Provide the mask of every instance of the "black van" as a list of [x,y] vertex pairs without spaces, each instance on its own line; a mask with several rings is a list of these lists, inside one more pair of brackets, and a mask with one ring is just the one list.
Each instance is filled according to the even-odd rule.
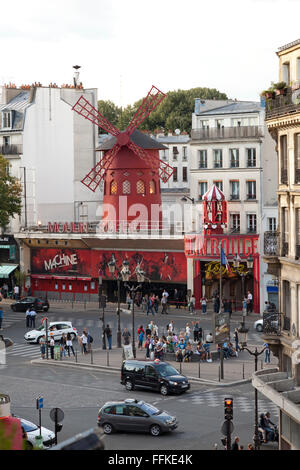
[[171,392],[176,393],[182,393],[188,390],[190,386],[186,377],[181,375],[175,368],[166,362],[162,362],[157,359],[153,361],[128,360],[123,361],[121,372],[121,384],[125,385],[126,389],[130,391],[137,387],[143,387],[159,391],[162,395],[166,395]]

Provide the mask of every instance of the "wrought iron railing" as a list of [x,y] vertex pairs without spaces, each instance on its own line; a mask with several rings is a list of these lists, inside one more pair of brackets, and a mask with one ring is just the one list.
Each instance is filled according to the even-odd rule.
[[265,311],[267,312],[263,312],[263,325],[262,330],[264,335],[281,335],[283,331],[290,332],[291,323],[290,318],[284,314],[274,311],[275,312],[269,311]]
[[263,126],[235,126],[233,127],[212,128],[192,129],[191,134],[192,139],[199,140],[215,140],[233,138],[238,138],[236,139],[245,138],[258,138],[263,136]]
[[0,154],[5,155],[18,155],[23,153],[23,146],[20,144],[16,145],[4,145],[0,146]]
[[290,90],[282,95],[278,95],[271,99],[266,99],[266,119],[277,117],[287,114],[291,114],[293,113],[300,112],[300,103],[298,103],[293,92]]
[[264,254],[268,256],[278,256],[279,254],[279,233],[274,231],[268,231],[264,233]]

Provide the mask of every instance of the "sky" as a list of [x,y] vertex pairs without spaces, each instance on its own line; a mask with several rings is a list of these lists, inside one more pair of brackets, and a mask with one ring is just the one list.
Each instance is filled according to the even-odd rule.
[[238,100],[259,100],[259,93],[270,86],[271,81],[278,82],[278,59],[276,52],[279,47],[300,38],[300,0],[150,0],[53,0],[49,2],[38,0],[14,0],[14,2],[1,2],[0,29],[0,85],[10,82],[20,85],[40,82],[46,87],[51,81],[59,84],[72,83],[73,65],[81,65],[81,80],[85,88],[98,88],[98,99],[109,100],[120,106],[131,104],[147,94],[153,84],[164,92],[197,87],[215,88]]

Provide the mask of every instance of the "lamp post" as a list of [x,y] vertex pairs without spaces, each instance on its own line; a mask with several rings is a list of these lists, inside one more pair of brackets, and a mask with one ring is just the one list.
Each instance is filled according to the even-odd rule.
[[132,348],[134,359],[136,358],[136,354],[135,335],[135,319],[134,310],[135,298],[137,290],[142,288],[143,287],[139,284],[138,286],[134,287],[135,286],[130,287],[127,283],[124,283],[125,287],[129,290],[132,296],[132,302],[133,300],[132,307]]
[[[256,387],[255,390],[255,416],[254,435],[254,439],[253,437],[255,451],[256,450],[260,450],[260,442],[258,428],[258,392]],[[255,372],[257,372],[258,368],[258,357],[264,352],[266,348],[263,348],[259,353],[256,347],[254,352],[245,347],[242,347],[242,350],[247,350],[249,354],[255,357]]]
[[[247,274],[247,273],[242,272],[241,274],[238,270],[238,269],[240,265],[241,257],[236,254],[233,260],[234,269],[235,267],[237,271],[237,272],[241,278],[242,284],[242,296],[244,299],[245,295],[245,278]],[[253,269],[254,259],[251,255],[246,259],[248,271],[249,270]],[[243,315],[243,328],[245,328],[245,315]]]

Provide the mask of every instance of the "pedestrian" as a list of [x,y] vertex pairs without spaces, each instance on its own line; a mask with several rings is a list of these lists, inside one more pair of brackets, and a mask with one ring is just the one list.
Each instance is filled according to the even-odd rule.
[[218,295],[215,295],[214,300],[214,313],[219,313],[220,307],[220,299]]
[[211,332],[207,334],[206,337],[206,342],[209,343],[213,343],[213,337]]
[[124,330],[122,334],[123,340],[124,345],[129,345],[130,343],[130,341],[131,335],[127,328],[124,328]]
[[68,353],[69,358],[70,356],[70,349],[71,349],[74,356],[75,356],[75,354],[72,341],[72,337],[70,333],[67,333],[66,342],[66,346]]
[[3,318],[3,311],[1,307],[0,308],[0,330],[3,330],[2,326]]
[[191,314],[193,314],[195,310],[195,306],[196,300],[194,294],[191,297],[190,304]]
[[30,306],[26,311],[26,328],[30,328],[31,321],[30,314]]
[[63,333],[60,340],[60,358],[62,358],[62,356],[66,357],[66,337],[65,333]]
[[234,333],[235,348],[237,353],[239,352],[237,351],[241,351],[241,349],[239,345],[239,341],[238,330],[236,327]]
[[247,302],[248,308],[247,313],[252,313],[253,307],[253,298],[252,294],[248,289]]
[[254,448],[253,444],[249,443],[247,447],[247,450],[254,450]]
[[127,295],[126,300],[128,310],[131,310],[132,301],[130,293],[128,291]]
[[265,350],[264,357],[264,362],[266,363],[270,363],[270,349],[268,343],[264,343]]
[[162,311],[161,314],[168,314],[167,310],[168,296],[164,294],[162,296],[161,303],[162,307]]
[[207,300],[205,296],[203,296],[201,300],[202,314],[206,314],[207,312]]
[[104,330],[104,334],[106,335],[108,343],[108,349],[111,350],[112,348],[112,331],[109,325],[110,324],[107,324],[105,329]]
[[143,295],[142,302],[142,312],[147,312],[148,297],[147,293],[144,297]]
[[153,300],[153,304],[156,315],[158,313],[159,305],[159,299],[157,295],[154,295]]
[[55,343],[53,335],[52,337],[51,335],[49,344],[50,350],[51,359],[54,359],[54,351]]
[[15,285],[13,290],[14,294],[12,295],[14,295],[14,299],[17,300],[19,299],[19,286],[17,285]]
[[46,338],[44,334],[40,339],[39,343],[40,345],[41,358],[44,359],[45,359],[46,347]]
[[143,347],[143,342],[145,334],[145,330],[143,329],[143,325],[140,325],[140,326],[137,331],[138,341],[138,347],[141,351]]
[[198,321],[194,321],[196,322],[193,322],[193,331],[194,343],[197,343],[198,341],[199,329],[199,325]]
[[87,352],[89,353],[91,349],[91,343],[93,342],[93,338],[92,337],[87,330],[87,328],[84,328],[83,331],[83,333],[85,333],[87,337]]
[[29,316],[30,320],[30,326],[31,328],[35,328],[36,311],[33,305],[30,308],[30,313],[29,311],[30,318]]
[[231,450],[237,451],[235,450],[240,450],[239,446],[239,442],[240,440],[238,436],[236,436],[234,440],[234,444],[233,442],[232,446]]
[[88,337],[87,332],[83,330],[83,333],[80,338],[81,338],[82,349],[82,353],[85,354],[89,353],[88,352],[87,350],[88,342]]
[[147,315],[148,315],[150,311],[154,317],[155,314],[153,310],[153,298],[152,294],[151,294],[148,299],[147,310]]
[[148,333],[144,346],[146,350],[146,359],[150,359],[150,353],[151,339],[151,335],[149,334]]

